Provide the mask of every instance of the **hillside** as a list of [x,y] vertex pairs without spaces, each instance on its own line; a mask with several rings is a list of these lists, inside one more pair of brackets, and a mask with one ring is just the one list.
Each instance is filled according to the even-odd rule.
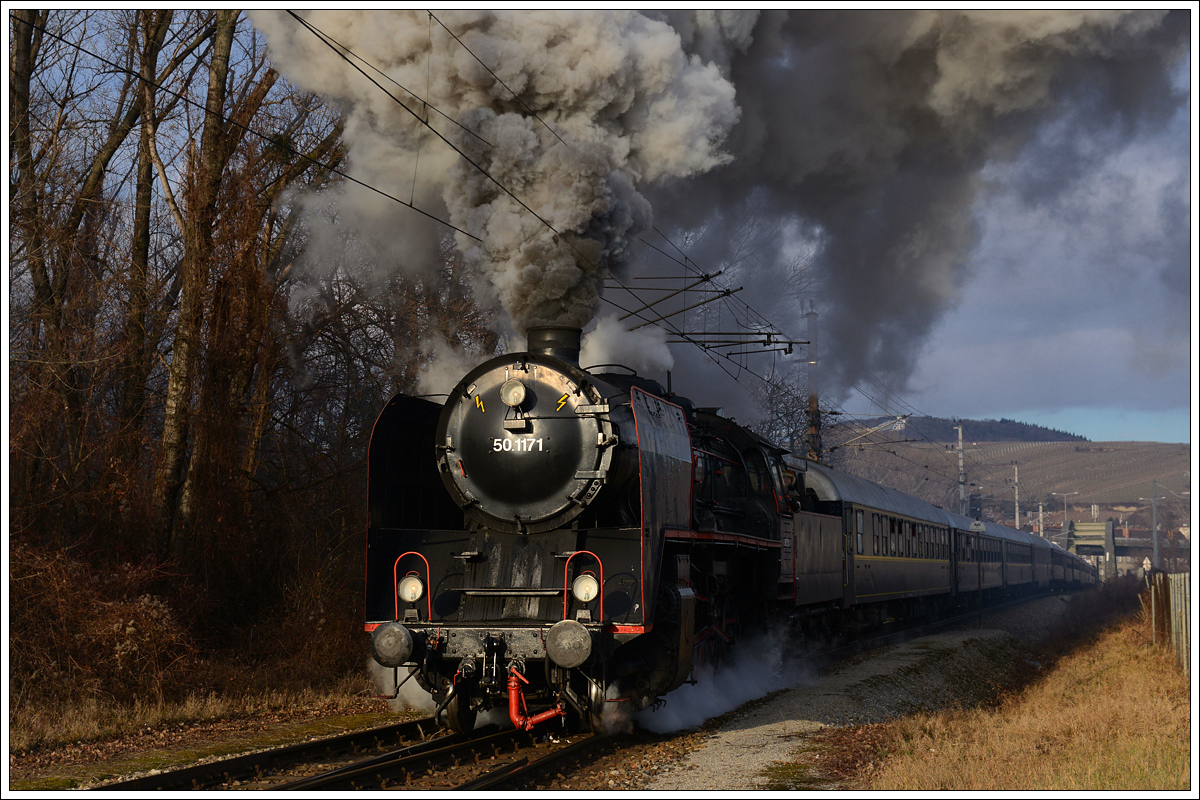
[[[1189,444],[1060,441],[1056,442],[990,442],[964,438],[964,464],[969,493],[978,492],[984,496],[985,507],[995,508],[1012,519],[1014,464],[1018,478],[1022,511],[1037,510],[1037,502],[1042,501],[1045,513],[1062,518],[1064,499],[1070,504],[1072,520],[1091,518],[1091,504],[1099,505],[1099,519],[1140,516],[1140,510],[1149,519],[1153,481],[1157,480],[1160,525],[1171,515],[1185,521],[1189,504],[1178,493],[1188,488],[1191,456]],[[908,431],[888,433],[892,444],[844,448],[829,455],[832,464],[877,482],[905,491],[947,508],[957,508],[958,443],[900,442],[896,440],[916,438]]]
[[[963,429],[963,440],[974,442],[1087,442],[1084,437],[1058,430],[1008,419],[992,420],[957,420],[929,417],[910,417],[905,424],[906,438],[937,442],[956,442],[958,438],[956,426],[961,425]],[[856,422],[854,428],[872,428],[893,421],[895,417],[877,417]]]

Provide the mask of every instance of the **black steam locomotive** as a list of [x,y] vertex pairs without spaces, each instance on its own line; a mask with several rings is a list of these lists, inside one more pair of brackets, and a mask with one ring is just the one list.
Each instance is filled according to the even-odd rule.
[[530,329],[528,351],[493,358],[466,374],[442,405],[402,394],[392,399],[376,421],[370,444],[366,616],[374,660],[432,693],[439,717],[455,731],[470,731],[480,711],[506,706],[514,726],[527,728],[556,717],[597,727],[608,710],[640,711],[686,681],[699,661],[719,661],[733,643],[779,618],[839,629],[947,607],[962,597],[1077,586],[1095,581],[1094,568],[1042,539],[994,524],[975,522],[894,491],[798,458],[711,410],[700,408],[630,371],[585,370],[578,365],[580,333],[576,328]]

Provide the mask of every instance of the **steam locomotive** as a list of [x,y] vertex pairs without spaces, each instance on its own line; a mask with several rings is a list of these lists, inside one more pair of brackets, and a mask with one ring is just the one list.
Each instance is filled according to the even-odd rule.
[[1095,568],[1044,539],[991,523],[970,520],[904,494],[794,456],[731,421],[623,368],[580,368],[580,330],[548,327],[528,331],[528,350],[488,359],[462,378],[443,405],[401,394],[390,400],[374,425],[369,451],[366,623],[372,657],[394,673],[395,688],[413,678],[434,697],[441,722],[459,733],[471,731],[480,712],[506,706],[513,725],[527,729],[551,719],[599,728],[609,712],[643,710],[686,681],[701,662],[719,662],[731,646],[781,619],[799,628],[855,629],[894,618],[940,611],[981,594],[1000,595],[1084,586],[1096,580]]

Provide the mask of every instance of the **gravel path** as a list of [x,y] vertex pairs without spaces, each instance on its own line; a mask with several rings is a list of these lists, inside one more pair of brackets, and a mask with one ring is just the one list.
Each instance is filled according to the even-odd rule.
[[832,667],[796,687],[781,691],[766,701],[730,715],[719,728],[708,735],[702,748],[693,752],[648,784],[647,789],[660,791],[737,790],[764,788],[770,783],[769,768],[778,762],[799,760],[803,755],[807,737],[825,727],[881,722],[921,710],[941,709],[956,703],[971,704],[989,697],[994,683],[1004,684],[1025,657],[1022,644],[1032,643],[1046,630],[1048,623],[1065,609],[1064,597],[1048,597],[984,618],[985,629],[969,628],[929,636],[868,653]]

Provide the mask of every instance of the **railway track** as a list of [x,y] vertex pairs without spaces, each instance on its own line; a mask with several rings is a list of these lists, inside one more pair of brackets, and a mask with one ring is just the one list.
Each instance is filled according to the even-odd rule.
[[400,745],[422,743],[444,738],[433,719],[426,718],[280,747],[106,784],[95,788],[108,791],[138,791],[184,789],[203,789],[261,780],[268,775],[303,764],[339,758],[352,758],[363,752],[383,751]]
[[429,718],[263,751],[107,784],[95,788],[107,791],[127,791],[232,789],[290,791],[396,789],[475,790],[519,785],[552,768],[560,769],[565,761],[585,753],[607,737],[585,734],[560,738],[546,732],[529,732],[492,726],[476,730],[473,737],[439,732],[433,720]]
[[418,746],[375,757],[312,777],[271,787],[283,790],[357,790],[370,789],[479,790],[518,786],[552,769],[559,769],[565,761],[583,754],[596,747],[605,737],[584,734],[560,739],[530,732],[509,729],[495,732],[477,731],[475,738],[446,737],[445,744],[438,747]]
[[[449,790],[520,789],[537,788],[602,746],[606,751],[621,750],[623,736],[563,735],[550,728],[528,732],[491,726],[475,730],[472,738],[440,731],[432,719],[427,718],[311,741],[107,784],[97,789],[130,791],[233,788],[290,791],[388,789]],[[813,664],[836,662],[863,652],[980,619],[978,610],[971,611],[812,652],[807,657]],[[985,606],[983,616],[1026,601],[1022,599]]]

